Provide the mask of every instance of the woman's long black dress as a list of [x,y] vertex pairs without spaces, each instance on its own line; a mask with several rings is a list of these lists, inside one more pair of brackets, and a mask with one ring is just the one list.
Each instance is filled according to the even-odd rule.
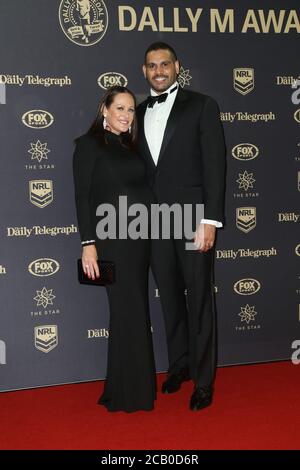
[[[106,287],[110,310],[107,374],[104,391],[99,400],[109,411],[122,411],[152,410],[156,395],[155,370],[148,302],[148,280],[150,239],[122,239],[118,238],[102,240],[97,239],[96,226],[100,219],[96,214],[97,207],[104,203],[112,204],[116,209],[117,223],[120,216],[124,221],[125,211],[119,209],[119,196],[127,196],[127,205],[142,203],[148,207],[152,200],[152,194],[147,185],[144,164],[141,158],[134,152],[122,146],[119,136],[110,132],[105,131],[106,144],[101,145],[95,136],[86,133],[77,140],[73,163],[76,205],[81,242],[95,240],[99,260],[114,261],[116,268],[116,283]],[[129,223],[132,218],[128,217]]]

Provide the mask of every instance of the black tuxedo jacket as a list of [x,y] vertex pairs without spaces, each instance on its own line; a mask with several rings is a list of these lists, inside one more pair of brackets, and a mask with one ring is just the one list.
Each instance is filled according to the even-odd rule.
[[157,165],[153,161],[144,133],[144,118],[147,105],[145,101],[138,106],[137,113],[139,128],[139,152],[146,162],[148,179],[159,203],[204,203],[204,218],[224,222],[225,163],[225,146],[223,130],[220,118],[220,112],[216,101],[206,95],[190,91],[179,89],[173,106],[168,119]]

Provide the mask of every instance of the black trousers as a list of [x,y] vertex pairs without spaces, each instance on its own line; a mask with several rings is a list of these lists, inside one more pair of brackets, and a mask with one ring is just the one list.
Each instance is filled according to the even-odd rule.
[[[205,253],[194,250],[186,250],[184,238],[180,240],[172,239],[152,240],[151,266],[153,274],[159,290],[165,323],[169,361],[169,374],[175,373],[183,367],[188,367],[190,375],[196,386],[211,386],[214,380],[216,365],[216,326],[213,280],[213,269],[214,253],[212,249]],[[184,294],[187,288],[187,295]]]

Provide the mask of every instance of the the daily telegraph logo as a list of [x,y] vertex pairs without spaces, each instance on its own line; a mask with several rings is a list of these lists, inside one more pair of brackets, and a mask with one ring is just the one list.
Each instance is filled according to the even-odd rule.
[[57,325],[45,325],[39,326],[34,328],[34,341],[36,349],[37,349],[45,353],[47,353],[54,349],[58,344],[58,329]]
[[234,290],[237,294],[242,295],[250,295],[255,294],[260,290],[261,286],[260,282],[255,279],[250,278],[246,278],[238,281],[234,284]]
[[278,222],[282,223],[283,221],[284,223],[287,222],[298,223],[300,216],[300,214],[295,212],[281,212],[279,213],[278,214]]
[[234,89],[239,93],[243,95],[245,95],[252,91],[254,88],[254,69],[252,68],[235,68],[233,71],[233,81]]
[[11,75],[0,75],[0,84],[19,86],[27,85],[32,86],[42,86],[46,87],[55,86],[60,86],[60,87],[73,85],[71,79],[66,75],[63,77],[42,77],[39,75],[29,75],[29,74],[22,76],[18,74],[13,74]]
[[30,180],[29,183],[29,194],[30,202],[40,208],[43,208],[50,204],[53,200],[53,184],[52,180]]
[[243,248],[231,249],[219,250],[221,249],[216,250],[216,258],[217,260],[221,259],[226,260],[233,260],[251,258],[255,259],[264,258],[269,258],[272,256],[277,256],[277,251],[275,247],[272,247],[268,249],[257,249]]
[[271,121],[275,121],[277,117],[273,111],[269,111],[268,113],[252,113],[243,111],[229,112],[220,112],[220,117],[222,122],[226,122],[231,124],[235,122],[244,122],[246,121],[250,123],[254,124],[258,122],[263,122],[267,123]]
[[102,329],[88,329],[87,331],[87,335],[88,339],[95,338],[107,338],[109,337],[109,333],[108,329],[104,328],[100,328]]
[[99,42],[105,35],[108,25],[108,14],[106,6],[103,0],[61,0],[59,8],[59,20],[62,30],[69,40],[78,45],[83,46],[90,46]]
[[285,86],[290,86],[295,87],[296,84],[298,79],[300,82],[300,75],[296,76],[288,75],[290,76],[282,75],[277,75],[276,78],[276,85],[280,86],[284,85]]
[[56,227],[58,226],[51,227],[43,225],[44,226],[37,225],[30,227],[25,226],[13,227],[7,227],[7,237],[24,237],[28,238],[32,236],[46,236],[55,237],[59,235],[64,235],[68,236],[74,233],[78,233],[78,227],[73,224],[68,226],[64,226]]
[[97,82],[98,84],[101,88],[106,90],[113,86],[119,86],[126,87],[128,84],[128,80],[126,76],[117,72],[106,72],[99,76]]
[[30,110],[23,114],[22,119],[23,124],[30,128],[35,129],[43,129],[48,127],[51,126],[54,121],[54,117],[48,112],[44,110]]
[[29,264],[28,269],[28,270],[32,275],[40,277],[49,276],[53,275],[59,271],[60,267],[59,263],[55,260],[47,258],[42,258],[33,261]]
[[255,159],[259,154],[259,150],[257,146],[253,144],[249,143],[241,143],[232,148],[232,156],[236,159],[242,161],[247,161]]
[[239,207],[237,208],[236,209],[236,224],[237,228],[245,233],[247,233],[254,229],[256,226],[256,207]]

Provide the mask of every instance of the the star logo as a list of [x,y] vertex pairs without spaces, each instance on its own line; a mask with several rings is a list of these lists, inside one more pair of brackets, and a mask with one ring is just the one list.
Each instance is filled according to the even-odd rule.
[[253,178],[253,173],[249,173],[245,170],[243,173],[239,173],[239,177],[236,181],[239,185],[239,189],[244,189],[246,192],[249,188],[253,188],[253,183],[256,181],[254,177]]
[[42,290],[36,290],[37,294],[34,298],[34,300],[36,300],[38,306],[42,305],[44,307],[42,308],[46,308],[49,305],[53,305],[53,300],[56,296],[52,294],[53,290],[54,289],[51,289],[47,290],[44,286]]
[[190,81],[192,78],[193,77],[189,74],[190,70],[188,69],[185,70],[181,65],[179,72],[178,79],[179,86],[180,84],[181,88],[183,88],[187,85],[188,86],[190,86]]
[[48,159],[47,155],[50,151],[51,150],[47,149],[47,143],[41,143],[39,140],[35,143],[30,143],[31,147],[29,151],[27,152],[31,154],[31,158],[32,160],[37,159],[39,163],[43,160],[41,159]]
[[244,307],[241,307],[241,312],[238,314],[241,318],[241,322],[245,321],[248,325],[250,322],[250,321],[254,321],[257,314],[256,310],[255,312],[255,307],[248,304]]

